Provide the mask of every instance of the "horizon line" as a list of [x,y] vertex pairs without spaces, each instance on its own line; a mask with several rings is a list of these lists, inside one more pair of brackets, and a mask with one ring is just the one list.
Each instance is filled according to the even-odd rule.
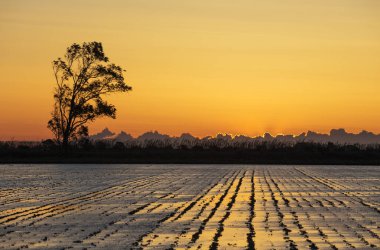
[[[266,137],[271,137],[275,139],[278,137],[288,137],[290,136],[294,139],[301,136],[307,136],[311,133],[318,136],[332,136],[333,131],[340,132],[345,135],[351,135],[355,136],[360,135],[364,133],[373,135],[374,136],[380,136],[380,134],[364,129],[358,130],[360,132],[350,132],[344,128],[331,128],[327,133],[310,130],[305,131],[297,134],[288,133],[277,133],[265,132],[262,134],[250,135],[239,133],[218,132],[212,135],[199,136],[195,135],[190,132],[182,132],[177,135],[173,135],[164,132],[162,133],[157,130],[148,130],[137,135],[133,135],[124,130],[120,130],[118,133],[111,130],[107,127],[98,132],[92,133],[94,134],[89,134],[88,138],[99,136],[105,132],[113,133],[103,137],[115,137],[119,135],[124,132],[125,134],[130,136],[134,139],[137,139],[142,136],[150,133],[165,136],[172,138],[179,138],[184,135],[188,134],[195,138],[199,139],[212,138],[216,138],[219,136],[229,136],[233,139],[241,136],[253,139],[265,138]],[[28,140],[8,139],[10,140],[0,140],[0,142],[35,142],[47,140],[53,138],[44,138]]]

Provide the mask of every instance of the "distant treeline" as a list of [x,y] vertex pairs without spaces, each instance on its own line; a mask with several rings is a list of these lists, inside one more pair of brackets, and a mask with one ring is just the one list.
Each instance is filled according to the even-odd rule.
[[380,144],[363,145],[359,144],[345,144],[302,142],[295,143],[272,141],[244,141],[231,144],[223,140],[185,140],[180,143],[174,144],[170,141],[160,140],[147,140],[143,143],[132,140],[124,142],[105,140],[92,141],[85,139],[72,144],[67,152],[63,151],[61,147],[51,140],[39,142],[0,142],[0,163],[7,163],[199,163],[216,164],[221,163],[254,164],[363,164],[380,165]]

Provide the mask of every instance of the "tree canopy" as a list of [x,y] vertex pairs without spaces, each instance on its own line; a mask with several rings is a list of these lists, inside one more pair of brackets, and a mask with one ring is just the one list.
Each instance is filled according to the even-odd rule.
[[123,75],[124,69],[110,62],[104,53],[102,44],[99,42],[82,43],[82,45],[75,43],[68,47],[63,58],[59,58],[52,63],[56,84],[54,91],[54,106],[51,119],[48,122],[48,127],[53,133],[57,142],[67,147],[70,142],[88,134],[88,128],[86,124],[93,121],[99,117],[107,117],[116,118],[116,107],[104,100],[105,96],[112,93],[125,92],[132,90],[130,86],[125,83],[125,79]]

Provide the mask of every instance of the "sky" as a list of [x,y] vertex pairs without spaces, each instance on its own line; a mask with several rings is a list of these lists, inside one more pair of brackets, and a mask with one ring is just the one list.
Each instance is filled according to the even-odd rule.
[[172,135],[179,135],[186,131],[196,136],[214,135],[219,132],[254,136],[268,132],[272,134],[297,134],[310,130],[327,133],[331,128],[344,128],[352,133],[365,129],[380,134],[380,1],[376,0],[204,0],[122,0],[118,1],[72,0],[61,1],[39,0],[0,0],[0,140],[38,140],[52,136],[46,125],[52,111],[54,80],[51,62],[64,55],[65,49],[73,43],[96,41],[102,42],[105,53],[112,62],[126,68],[126,80],[133,88],[132,92],[110,96],[106,98],[117,107],[117,119],[100,119],[90,125],[90,133],[95,133],[107,127],[113,131],[123,130],[134,135],[153,130]]

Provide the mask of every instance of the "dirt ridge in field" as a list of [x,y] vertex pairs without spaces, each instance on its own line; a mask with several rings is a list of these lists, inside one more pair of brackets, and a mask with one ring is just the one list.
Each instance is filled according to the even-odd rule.
[[261,249],[363,249],[380,248],[380,168],[375,166],[313,166],[211,165],[0,165],[0,249],[61,249],[78,248],[97,249]]

